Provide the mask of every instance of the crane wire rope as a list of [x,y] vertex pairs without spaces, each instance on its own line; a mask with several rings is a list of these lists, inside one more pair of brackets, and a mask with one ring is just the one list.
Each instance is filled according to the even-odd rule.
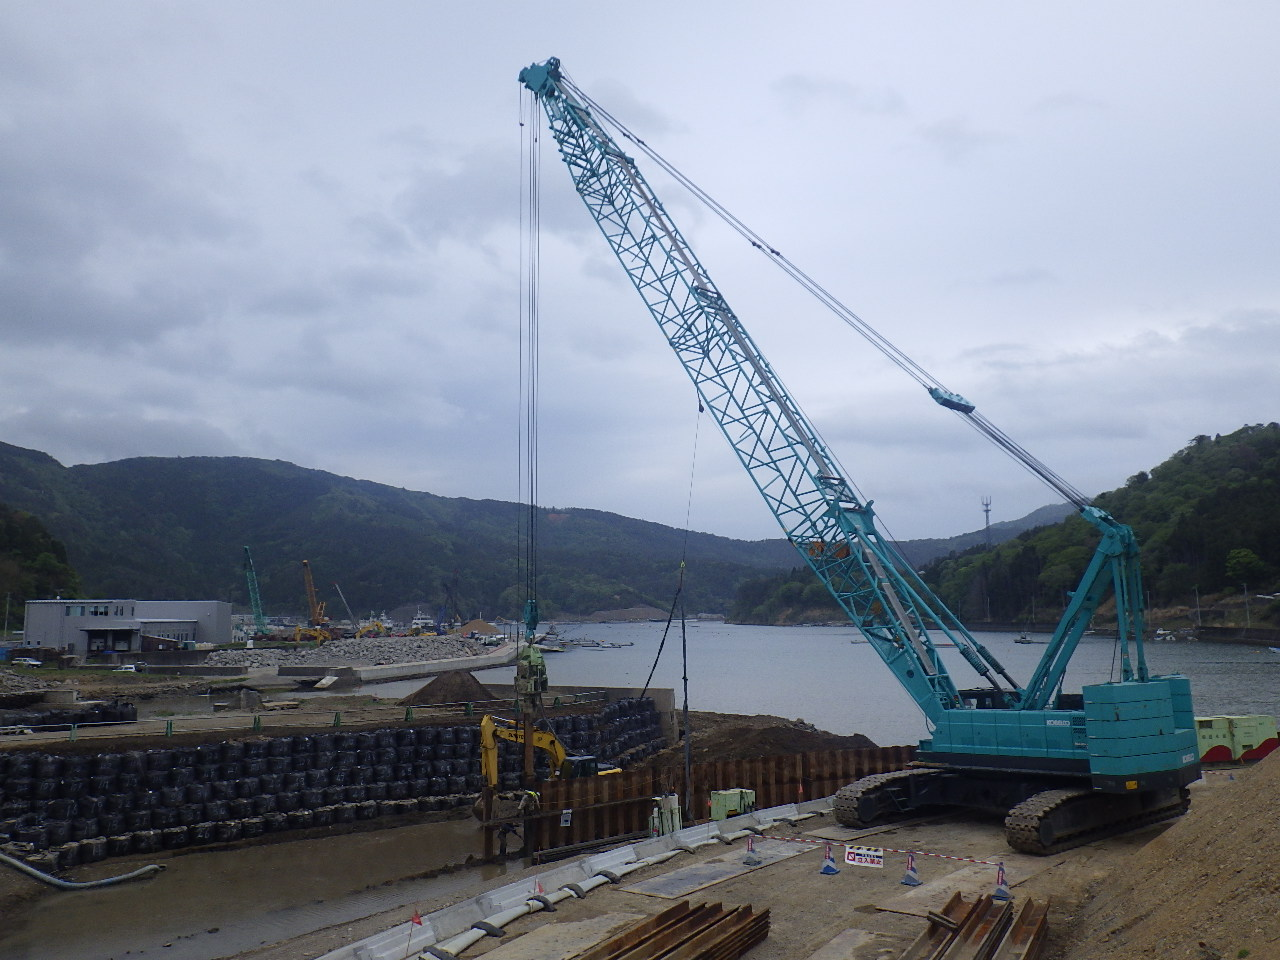
[[692,731],[689,715],[689,692],[687,626],[683,596],[685,576],[687,568],[689,534],[691,527],[691,515],[701,422],[706,409],[699,398],[697,406],[698,412],[695,424],[681,553],[677,584],[661,639],[650,670],[640,694],[641,699],[646,695],[655,673],[666,643],[677,608],[680,612],[682,676],[682,712],[684,787],[683,810],[692,819],[692,796],[691,751]]
[[520,498],[527,505],[519,520],[517,562],[527,602],[536,597],[538,546],[537,502],[538,498],[538,438],[540,283],[541,249],[540,136],[536,113],[537,105],[528,96],[521,96],[521,184],[520,279],[519,400],[521,413],[517,444]]
[[[626,140],[636,145],[644,154],[720,219],[772,262],[912,379],[932,393],[936,391],[955,397],[944,385],[851,309],[658,153],[585,93],[566,75],[562,80],[564,87]],[[1057,473],[971,407],[966,410],[951,406],[953,411],[989,440],[1066,500],[1078,508],[1086,507],[1092,501]]]
[[[661,639],[648,675],[642,689],[640,696],[644,696],[652,682],[677,610],[681,611],[681,632],[685,633],[685,621],[683,605],[684,580],[687,567],[688,544],[691,521],[691,511],[697,462],[698,444],[702,416],[705,411],[700,399],[698,405],[698,416],[695,422],[695,427],[682,543],[681,558],[678,570],[677,585],[672,600]],[[687,712],[687,661],[684,680]]]

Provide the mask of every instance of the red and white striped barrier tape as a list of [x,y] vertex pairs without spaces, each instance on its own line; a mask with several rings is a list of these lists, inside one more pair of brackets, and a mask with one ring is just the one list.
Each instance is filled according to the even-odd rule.
[[[900,853],[983,865],[1002,866],[1002,861],[991,861],[933,853],[923,851],[880,847],[885,852]],[[842,842],[816,839],[805,837],[790,837],[769,835],[767,839],[789,842],[819,845],[829,845],[838,842],[845,846],[851,846]]]

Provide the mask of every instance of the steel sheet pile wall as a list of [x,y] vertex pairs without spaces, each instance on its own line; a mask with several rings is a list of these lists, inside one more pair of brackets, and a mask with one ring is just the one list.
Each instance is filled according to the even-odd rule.
[[[545,781],[539,785],[540,813],[531,827],[532,850],[541,852],[589,845],[612,839],[632,837],[647,833],[655,796],[672,793],[684,798],[684,766],[666,765],[658,768],[576,780]],[[914,759],[915,748],[909,746],[814,752],[741,760],[692,764],[692,809],[699,820],[710,815],[711,791],[744,788],[756,791],[757,808],[780,806],[831,795],[841,787],[866,775],[902,769]]]

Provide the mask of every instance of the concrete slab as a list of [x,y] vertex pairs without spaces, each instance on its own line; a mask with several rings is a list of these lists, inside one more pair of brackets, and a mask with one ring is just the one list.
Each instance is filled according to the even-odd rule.
[[813,850],[811,846],[758,837],[754,843],[756,856],[762,863],[751,867],[743,862],[747,855],[745,843],[735,844],[735,848],[719,856],[672,870],[655,877],[621,887],[625,891],[669,899],[678,899],[701,889]]
[[931,815],[896,821],[876,826],[861,828],[846,827],[835,822],[828,822],[805,831],[804,836],[841,843],[852,842],[864,837],[882,833],[895,832],[912,827],[942,822],[946,822],[946,816]]
[[878,959],[884,955],[884,949],[889,945],[887,940],[879,935],[859,928],[848,928],[842,932],[809,956],[808,960],[870,960],[874,958]]
[[491,950],[484,954],[486,960],[565,960],[618,933],[645,918],[645,913],[610,912],[584,920],[561,923],[548,923]]

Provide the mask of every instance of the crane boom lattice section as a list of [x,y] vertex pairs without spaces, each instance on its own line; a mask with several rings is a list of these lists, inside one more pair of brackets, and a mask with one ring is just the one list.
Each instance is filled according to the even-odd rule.
[[632,161],[561,82],[555,61],[525,69],[521,79],[537,94],[577,190],[722,431],[787,536],[882,657],[893,666],[927,716],[959,704],[959,695],[930,639],[929,630],[942,630],[988,676],[966,633],[875,529],[871,507],[859,501],[825,446],[724,299]]

